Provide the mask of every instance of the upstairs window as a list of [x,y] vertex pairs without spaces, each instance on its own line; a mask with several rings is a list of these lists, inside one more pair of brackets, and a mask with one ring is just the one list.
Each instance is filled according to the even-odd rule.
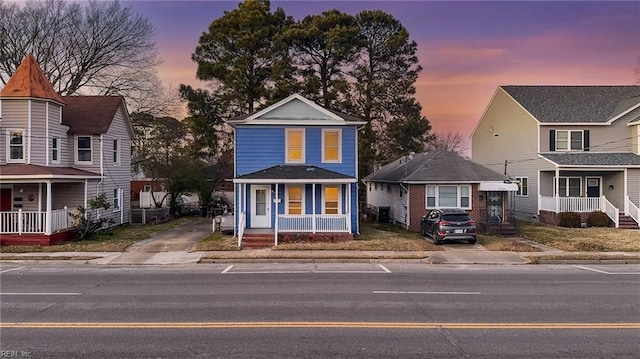
[[51,148],[51,156],[52,162],[57,163],[61,162],[60,161],[59,154],[60,140],[58,137],[52,137]]
[[113,163],[115,164],[119,164],[120,162],[120,156],[119,141],[118,139],[114,139],[113,142]]
[[7,130],[7,137],[8,155],[7,162],[20,163],[25,163],[25,138],[23,130]]
[[322,132],[322,162],[341,162],[341,129],[324,129]]
[[288,186],[287,191],[287,201],[286,199],[287,207],[287,214],[294,215],[298,215],[303,214],[303,186]]
[[286,162],[289,163],[305,163],[305,153],[304,149],[305,143],[305,133],[304,129],[285,129],[285,133]]
[[92,142],[90,136],[78,136],[76,139],[76,145],[77,151],[76,158],[76,162],[85,162],[90,163],[92,160]]
[[550,151],[589,151],[589,130],[551,130],[551,138]]

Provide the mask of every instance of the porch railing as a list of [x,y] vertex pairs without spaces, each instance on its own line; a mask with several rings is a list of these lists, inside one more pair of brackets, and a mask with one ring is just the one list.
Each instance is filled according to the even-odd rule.
[[603,196],[602,198],[603,200],[603,205],[601,210],[607,214],[610,219],[614,222],[615,228],[619,228],[619,209],[612,204]]
[[616,228],[619,226],[619,209],[617,208],[603,196],[599,197],[553,197],[539,196],[538,206],[539,210],[549,211],[557,213],[564,212],[587,212],[600,211],[605,212],[614,223]]
[[[27,211],[19,210],[17,211],[12,211],[0,212],[0,233],[9,234],[21,234],[25,233],[34,234],[42,234],[46,233],[46,212],[36,211]],[[69,215],[69,210],[65,208],[63,209],[53,210],[51,214],[51,233],[70,228],[72,227],[71,219]]]
[[348,221],[349,220],[348,215],[278,215],[278,232],[309,232],[313,233],[322,232],[349,232]]
[[625,213],[633,219],[636,223],[640,224],[640,208],[633,203],[630,199],[629,196],[626,196],[625,201]]

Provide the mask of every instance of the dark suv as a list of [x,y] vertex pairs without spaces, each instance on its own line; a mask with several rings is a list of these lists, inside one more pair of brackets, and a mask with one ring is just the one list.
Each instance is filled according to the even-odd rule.
[[434,240],[435,244],[441,244],[446,240],[458,240],[456,239],[466,240],[471,244],[476,244],[477,230],[476,225],[467,212],[461,209],[455,208],[450,209],[440,209],[432,210],[423,217],[421,224],[421,229],[422,235],[430,235]]

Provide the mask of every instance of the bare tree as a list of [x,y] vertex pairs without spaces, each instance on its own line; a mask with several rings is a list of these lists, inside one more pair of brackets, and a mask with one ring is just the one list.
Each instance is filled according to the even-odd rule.
[[462,135],[458,132],[447,132],[445,133],[436,133],[434,137],[431,141],[427,142],[426,149],[428,151],[436,151],[441,150],[450,151],[456,153],[460,155],[464,155],[467,150],[465,142]]
[[639,56],[637,61],[638,63],[636,69],[635,67],[636,83],[640,84],[640,58]]
[[27,54],[33,54],[58,93],[68,95],[79,93],[90,94],[122,94],[130,98],[129,94],[145,92],[159,84],[153,68],[158,64],[156,46],[153,40],[154,28],[148,19],[134,12],[131,8],[123,6],[116,0],[107,2],[92,0],[82,5],[61,0],[29,1],[22,5],[0,1],[0,83],[4,85]]

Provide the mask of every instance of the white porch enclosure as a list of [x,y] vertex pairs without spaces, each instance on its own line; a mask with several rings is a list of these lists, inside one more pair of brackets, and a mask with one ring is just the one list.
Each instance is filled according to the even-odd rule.
[[62,230],[68,229],[72,227],[72,220],[69,215],[70,211],[66,208],[62,209],[52,210],[50,218],[50,227],[48,230],[47,212],[41,211],[12,211],[0,212],[0,233],[7,234],[21,234],[25,233],[36,234],[50,234]]
[[598,197],[557,197],[539,196],[538,207],[540,211],[548,211],[557,213],[564,212],[584,212],[603,211],[614,222],[616,229],[619,225],[619,209],[612,205],[604,196]]
[[349,215],[323,215],[317,214],[315,215],[278,215],[278,225],[277,230],[280,232],[304,232],[317,233],[334,232],[347,233],[351,232],[350,225]]

